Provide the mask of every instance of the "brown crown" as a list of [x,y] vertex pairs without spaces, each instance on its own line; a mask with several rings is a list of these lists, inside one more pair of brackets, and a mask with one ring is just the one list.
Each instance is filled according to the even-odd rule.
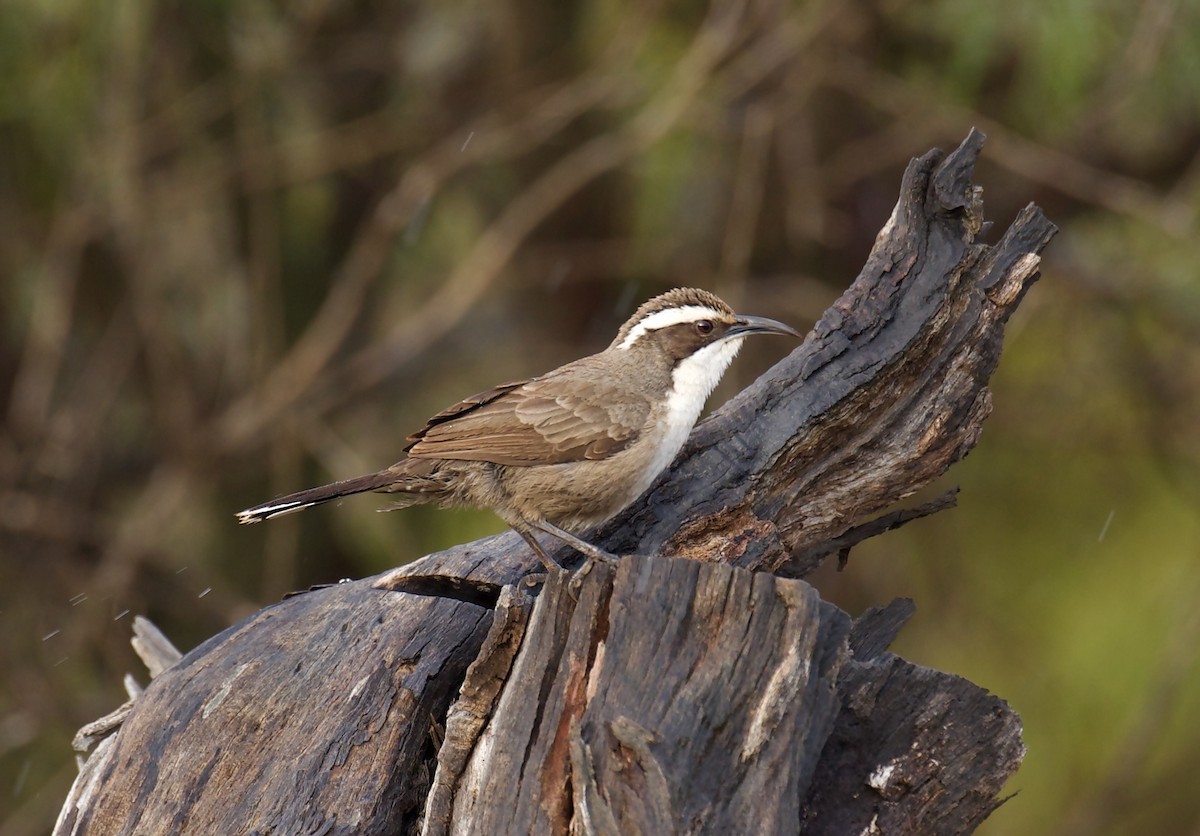
[[619,345],[634,327],[646,317],[663,310],[691,306],[707,306],[732,318],[736,315],[731,307],[711,292],[695,288],[675,288],[643,303],[620,329],[612,345]]

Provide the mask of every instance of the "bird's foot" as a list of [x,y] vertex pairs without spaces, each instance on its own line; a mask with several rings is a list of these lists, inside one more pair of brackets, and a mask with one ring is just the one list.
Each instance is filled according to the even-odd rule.
[[545,584],[549,576],[546,572],[528,574],[521,578],[520,584],[529,590]]
[[571,592],[573,599],[578,600],[578,593],[585,579],[597,565],[604,565],[615,568],[620,557],[598,550],[598,554],[589,554],[581,567],[573,573],[568,583],[568,587]]
[[[550,535],[571,547],[585,557],[585,563],[572,574],[568,582],[568,592],[574,600],[578,600],[578,593],[583,581],[596,565],[603,564],[614,567],[620,558],[544,520],[531,522],[532,527]],[[546,574],[541,576],[542,581],[564,571],[563,567],[550,557],[537,541],[531,532],[521,528],[515,528],[533,550],[546,569]]]

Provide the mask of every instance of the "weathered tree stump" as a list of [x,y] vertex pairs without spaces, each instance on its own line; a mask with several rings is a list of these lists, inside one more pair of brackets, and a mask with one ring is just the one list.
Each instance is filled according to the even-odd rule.
[[1001,701],[961,678],[912,665],[884,650],[912,610],[903,601],[851,621],[798,578],[867,537],[948,505],[947,500],[870,519],[931,481],[974,446],[990,406],[987,381],[999,357],[1005,322],[1037,275],[1040,253],[1055,228],[1031,205],[992,247],[975,243],[983,224],[981,190],[970,181],[983,137],[974,131],[953,154],[932,151],[908,165],[899,201],[859,277],[797,350],[698,427],[678,460],[644,497],[591,539],[629,557],[582,576],[553,576],[536,595],[520,584],[537,564],[516,535],[493,537],[431,556],[376,578],[344,583],[288,598],[201,645],[154,679],[150,687],[106,722],[84,730],[96,745],[62,811],[56,833],[854,833],[968,833],[998,805],[997,795],[1023,758],[1019,718]]

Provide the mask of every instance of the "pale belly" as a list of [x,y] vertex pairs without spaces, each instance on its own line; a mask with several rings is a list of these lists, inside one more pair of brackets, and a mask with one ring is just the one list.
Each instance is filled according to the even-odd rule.
[[[647,489],[665,465],[659,466],[657,461],[634,461],[627,454],[638,456],[638,451],[625,451],[604,461],[504,469],[502,479],[509,495],[525,516],[544,519],[569,531],[579,531],[604,522],[629,505]],[[664,458],[660,447],[658,459]]]

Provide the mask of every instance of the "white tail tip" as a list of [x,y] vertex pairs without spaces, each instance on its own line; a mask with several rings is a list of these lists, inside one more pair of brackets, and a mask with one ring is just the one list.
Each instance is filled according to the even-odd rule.
[[315,504],[311,502],[285,502],[258,506],[241,511],[236,514],[237,519],[240,524],[252,524],[276,517],[302,510]]

